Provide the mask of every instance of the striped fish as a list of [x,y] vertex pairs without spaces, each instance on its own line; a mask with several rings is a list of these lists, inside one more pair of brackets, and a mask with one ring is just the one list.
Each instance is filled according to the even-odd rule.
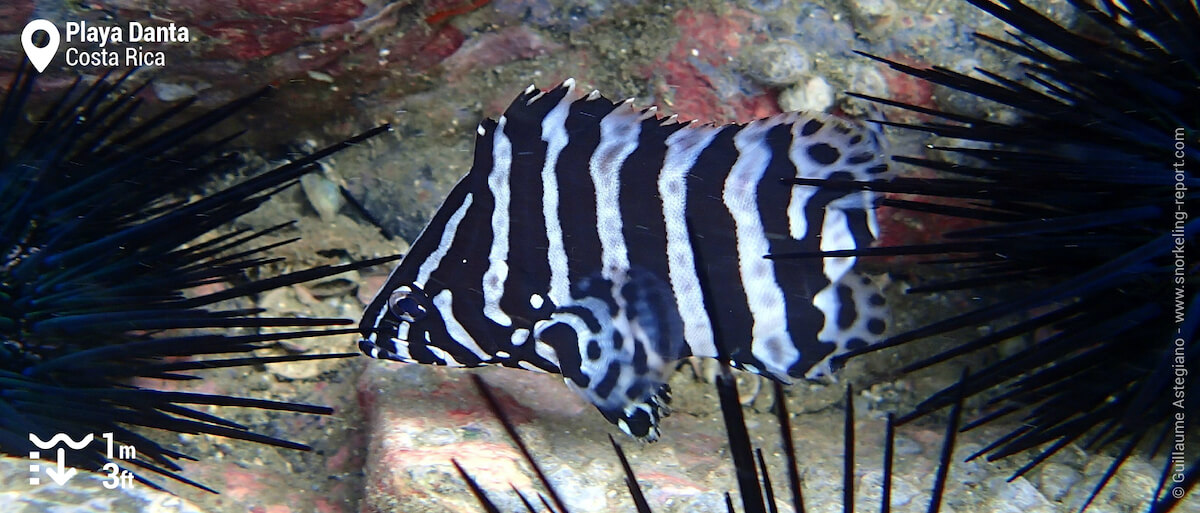
[[[823,115],[787,113],[741,125],[712,126],[658,118],[654,108],[638,110],[627,100],[616,104],[595,92],[578,98],[572,79],[549,91],[525,89],[497,121],[487,119],[479,126],[473,164],[363,314],[360,347],[370,357],[438,365],[472,367],[493,364],[559,374],[624,432],[651,441],[659,437],[658,421],[669,413],[667,375],[680,358],[719,356],[710,321],[719,322],[731,365],[784,382],[799,377],[813,378],[829,372],[831,357],[879,340],[884,330],[884,300],[874,283],[853,271],[854,258],[767,260],[767,253],[861,248],[872,244],[876,232],[871,193],[791,185],[785,180],[797,177],[878,180],[889,176],[878,134],[856,123]],[[705,281],[717,311],[706,311],[700,280]],[[706,268],[695,265],[699,253]]]

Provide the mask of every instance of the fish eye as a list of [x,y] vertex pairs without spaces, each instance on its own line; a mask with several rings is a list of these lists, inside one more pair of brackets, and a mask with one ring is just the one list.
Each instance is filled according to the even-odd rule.
[[402,321],[411,322],[424,318],[427,312],[425,307],[421,303],[420,299],[423,295],[420,291],[414,291],[410,286],[400,286],[389,297],[387,304],[390,312]]

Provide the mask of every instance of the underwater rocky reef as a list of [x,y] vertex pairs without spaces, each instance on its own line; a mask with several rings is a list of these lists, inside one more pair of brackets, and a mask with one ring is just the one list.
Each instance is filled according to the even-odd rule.
[[[933,249],[862,252],[859,265],[886,280],[891,334],[914,340],[847,360],[834,381],[799,381],[784,388],[806,510],[835,511],[843,508],[846,384],[853,385],[855,455],[851,475],[858,509],[875,509],[880,501],[886,417],[924,410],[895,431],[889,502],[898,511],[926,510],[941,468],[948,468],[940,503],[946,511],[1149,511],[1164,493],[1163,431],[1134,422],[1169,410],[1141,377],[1163,364],[1160,339],[1140,351],[1088,344],[1106,334],[1151,333],[1171,263],[1141,248],[1170,231],[1156,193],[1173,188],[1174,175],[1139,172],[1175,158],[1166,129],[1183,126],[1185,184],[1192,184],[1199,130],[1196,37],[1169,30],[1197,24],[1195,2],[973,2],[953,0],[767,1],[510,0],[58,2],[27,0],[0,6],[0,71],[10,99],[26,84],[19,110],[4,110],[9,172],[0,199],[19,205],[26,182],[19,171],[55,158],[17,159],[37,129],[67,130],[76,121],[43,116],[95,86],[94,109],[57,111],[109,115],[66,142],[63,148],[166,150],[161,170],[119,175],[133,185],[202,168],[207,177],[128,207],[103,229],[114,232],[226,190],[255,191],[211,226],[158,251],[194,255],[249,234],[260,253],[195,266],[219,271],[174,283],[185,299],[234,290],[244,293],[207,307],[250,318],[359,320],[399,254],[406,253],[471,164],[477,125],[498,115],[530,83],[548,89],[573,76],[581,93],[593,90],[700,123],[741,123],[795,109],[880,121],[900,177],[879,209],[880,247]],[[661,440],[648,445],[624,436],[556,376],[496,367],[468,370],[380,361],[357,355],[358,330],[294,339],[276,327],[230,322],[225,336],[251,337],[220,352],[230,365],[203,365],[213,355],[182,349],[98,358],[118,378],[107,386],[252,399],[240,404],[164,403],[171,414],[228,428],[204,430],[172,421],[130,436],[179,455],[176,482],[145,467],[132,469],[166,491],[139,484],[111,491],[103,474],[81,471],[65,486],[30,484],[30,459],[13,451],[0,459],[0,509],[7,511],[483,512],[464,473],[503,511],[525,511],[546,490],[473,380],[482,378],[564,504],[530,510],[634,511],[637,505],[609,436],[619,444],[652,511],[726,511],[727,491],[740,511],[737,458],[745,469],[745,445],[731,449],[712,367],[684,365],[671,376],[672,403]],[[145,66],[108,92],[121,71],[65,63],[65,50],[98,51],[98,42],[63,39],[57,58],[31,82],[23,63],[22,28],[33,18],[127,28],[130,22],[188,27],[188,42],[106,42],[106,48],[162,52],[163,66]],[[780,512],[792,510],[788,469],[770,383],[735,369],[749,445],[761,449]],[[1061,449],[1027,471],[1022,468],[1061,433],[1083,431],[1043,410],[1041,418],[1006,414],[1002,385],[1025,371],[1047,371],[1018,400],[1075,399],[1083,415],[1135,400],[1143,407],[1104,418],[1097,432],[1065,438]],[[34,347],[74,347],[30,329],[5,336],[0,391],[3,435],[16,433],[11,406],[33,388],[11,381],[37,365]],[[1103,183],[995,174],[994,169],[1067,167],[1043,154],[1084,161],[1111,179]],[[88,332],[131,344],[224,326],[177,323]],[[28,234],[59,220],[51,216],[6,233],[5,288],[23,259],[40,254]],[[965,393],[962,423],[996,418],[957,435],[948,467],[942,464],[946,426],[964,369],[979,379]],[[183,124],[199,133],[140,147],[113,134],[141,122],[145,136]],[[1046,384],[1090,373],[1122,384],[1096,397]],[[1060,427],[996,462],[986,459],[1027,424]],[[1188,292],[1184,369],[1195,369],[1194,297]],[[1019,301],[1077,276],[1092,279],[1038,305]],[[981,350],[910,372],[906,370],[967,343]],[[236,439],[235,432],[304,444],[308,451]],[[1195,493],[1154,510],[1200,511]],[[1187,416],[1185,454],[1197,454],[1195,419]],[[1000,304],[1010,316],[955,317]],[[1190,456],[1181,487],[1193,492],[1197,460]],[[1116,25],[1088,7],[1132,12]],[[252,401],[309,405],[295,414]],[[1029,22],[1023,33],[997,19],[1006,15]],[[927,262],[939,257],[962,265],[948,272]],[[1191,224],[1180,230],[1187,250],[1195,248]],[[1183,284],[1194,287],[1195,265],[1187,264]],[[1080,99],[1096,100],[1080,111],[1062,107]],[[158,127],[163,112],[178,114]]]

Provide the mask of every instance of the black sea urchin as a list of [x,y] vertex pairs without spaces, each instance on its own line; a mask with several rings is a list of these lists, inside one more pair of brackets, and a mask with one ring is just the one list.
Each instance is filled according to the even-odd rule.
[[[199,379],[186,371],[342,356],[337,354],[265,356],[256,351],[279,340],[346,332],[328,327],[351,323],[344,319],[263,317],[260,309],[231,309],[218,303],[388,260],[321,267],[248,281],[244,274],[277,261],[264,255],[274,245],[249,246],[283,225],[256,232],[234,231],[199,239],[253,209],[313,169],[317,160],[388,129],[382,126],[196,200],[186,195],[237,161],[216,151],[233,136],[204,144],[193,139],[268,91],[264,90],[185,121],[186,101],[137,122],[139,86],[123,92],[128,74],[110,82],[104,76],[88,86],[78,83],[40,113],[30,100],[34,77],[30,68],[23,66],[10,85],[0,112],[0,255],[0,452],[26,458],[33,449],[31,434],[46,442],[59,432],[77,441],[111,432],[115,441],[136,448],[137,458],[126,463],[202,487],[179,475],[175,460],[188,457],[147,437],[143,427],[188,434],[209,434],[304,450],[303,444],[262,435],[191,405],[235,406],[309,413],[330,413],[321,406],[206,394],[156,390],[132,385],[132,378]],[[109,461],[99,440],[83,450],[70,451],[72,465],[97,471]],[[222,291],[197,294],[188,289],[215,283],[235,283]]]
[[925,196],[927,201],[884,200],[890,206],[979,221],[982,227],[946,233],[940,243],[844,252],[860,255],[939,255],[966,274],[920,285],[915,293],[970,289],[987,298],[999,286],[1016,284],[1028,292],[896,336],[874,350],[963,328],[999,322],[1002,328],[909,366],[911,371],[1020,336],[1032,336],[1033,344],[977,372],[919,405],[904,421],[947,406],[956,394],[992,393],[992,412],[972,425],[1016,417],[1021,427],[979,452],[992,460],[1032,449],[1035,457],[1018,475],[1074,441],[1091,448],[1112,447],[1117,458],[1095,488],[1099,491],[1138,445],[1169,457],[1156,492],[1157,508],[1168,509],[1195,484],[1200,459],[1182,446],[1187,433],[1195,433],[1197,409],[1186,402],[1200,396],[1200,381],[1187,373],[1197,369],[1200,276],[1196,264],[1197,169],[1200,163],[1200,17],[1196,2],[1174,0],[1068,1],[1082,13],[1078,29],[1065,27],[1016,0],[967,0],[1015,28],[1011,41],[978,34],[978,38],[1023,61],[1024,75],[1014,78],[978,69],[981,79],[941,68],[920,69],[873,56],[898,71],[1016,109],[1021,121],[1004,123],[862,95],[856,96],[933,117],[936,121],[888,125],[927,132],[960,143],[931,148],[939,157],[895,157],[897,161],[946,173],[944,179],[899,179],[890,184],[843,184]]

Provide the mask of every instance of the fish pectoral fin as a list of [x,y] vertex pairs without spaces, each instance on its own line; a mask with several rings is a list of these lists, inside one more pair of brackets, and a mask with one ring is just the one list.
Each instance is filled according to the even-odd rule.
[[566,382],[597,407],[604,417],[630,435],[649,442],[659,438],[659,421],[669,414],[670,390],[665,381],[683,349],[681,321],[670,296],[659,293],[660,284],[651,277],[630,272],[620,274],[611,280],[598,278],[588,280],[577,287],[574,301],[557,309],[547,320],[539,322],[535,327],[536,338],[554,348]]
[[647,442],[655,442],[661,434],[659,427],[660,420],[670,415],[671,411],[669,405],[671,400],[669,384],[663,383],[654,383],[647,380],[645,390],[631,389],[626,391],[645,396],[639,399],[626,398],[617,404],[602,404],[594,402],[603,416],[611,423],[618,426],[626,434]]

